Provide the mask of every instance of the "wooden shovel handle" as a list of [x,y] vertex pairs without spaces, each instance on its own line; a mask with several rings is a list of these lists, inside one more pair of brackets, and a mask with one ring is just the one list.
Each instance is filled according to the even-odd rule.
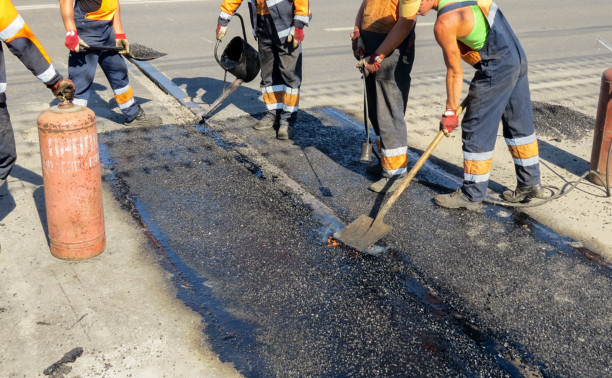
[[[375,221],[383,219],[386,214],[394,203],[398,198],[421,168],[445,135],[441,129],[436,136],[409,172],[406,177],[403,178],[398,188],[381,208],[376,217]],[[464,109],[467,103],[467,96],[466,96],[457,110],[457,115],[460,115]]]

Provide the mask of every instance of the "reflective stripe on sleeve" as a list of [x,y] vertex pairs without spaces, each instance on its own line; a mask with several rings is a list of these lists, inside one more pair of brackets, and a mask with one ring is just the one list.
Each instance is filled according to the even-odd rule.
[[5,83],[0,83],[0,94],[3,93],[5,93],[7,88],[7,84]]
[[229,21],[232,17],[232,15],[228,13],[222,11],[219,16],[222,19],[227,20]]
[[294,19],[300,21],[306,25],[308,25],[310,18],[307,16],[296,15],[295,14]]
[[36,76],[42,82],[46,84],[47,83],[56,75],[56,71],[53,66],[51,63],[48,68],[42,73]]
[[0,32],[0,40],[5,41],[9,40],[14,36],[25,26],[25,22],[21,16],[17,15],[16,19],[11,22],[8,26],[1,31]]
[[283,38],[288,36],[290,34],[291,28],[287,28],[287,29],[280,31],[277,33],[279,37],[279,38]]

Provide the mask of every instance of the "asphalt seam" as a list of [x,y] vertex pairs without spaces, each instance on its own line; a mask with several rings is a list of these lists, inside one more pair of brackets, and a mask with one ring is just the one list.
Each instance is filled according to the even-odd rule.
[[[322,224],[328,228],[328,235],[325,236],[326,239],[339,229],[343,228],[346,225],[335,215],[334,211],[306,190],[298,183],[292,179],[280,168],[272,164],[256,150],[235,134],[227,133],[222,137],[219,135],[216,136],[232,144],[234,149],[250,161],[258,165],[262,170],[267,172],[276,177],[278,182],[291,190],[298,195],[304,204],[313,211],[314,215]],[[171,96],[177,101],[188,109],[195,115],[201,117],[206,111],[201,105],[191,101],[189,96],[179,87],[161,72],[147,62],[137,61],[132,61],[144,75],[151,79],[158,87]],[[204,125],[211,127],[215,131],[219,131],[215,124],[207,120]]]

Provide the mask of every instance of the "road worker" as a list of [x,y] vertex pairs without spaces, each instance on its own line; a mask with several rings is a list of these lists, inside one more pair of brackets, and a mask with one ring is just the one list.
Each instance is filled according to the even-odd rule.
[[[24,20],[20,15],[10,0],[0,0],[0,38],[14,55],[44,84],[51,89],[52,93],[63,101],[71,101],[75,90],[73,82],[64,78],[53,66],[50,58]],[[7,85],[5,63],[3,49],[0,42],[0,186],[2,186],[14,166],[17,157],[14,133],[6,103],[6,93]]]
[[433,34],[443,51],[444,60],[447,68],[446,83],[447,92],[446,107],[440,122],[441,130],[448,134],[458,126],[458,110],[463,82],[462,58],[477,70],[469,87],[467,108],[462,123],[462,136],[464,160],[464,173],[463,186],[453,193],[434,196],[435,203],[442,207],[478,210],[486,195],[497,131],[501,119],[503,130],[503,135],[514,160],[517,183],[516,189],[503,192],[501,197],[507,202],[519,202],[533,198],[541,198],[543,194],[540,177],[538,144],[535,134],[527,72],[527,60],[523,49],[505,17],[492,0],[400,0],[400,14],[404,16],[425,15],[433,8],[438,12]]
[[[162,121],[160,117],[147,115],[134,99],[133,90],[129,83],[127,65],[120,54],[128,54],[130,46],[122,27],[120,12],[120,6],[118,0],[76,0],[73,6],[73,0],[60,0],[60,10],[66,32],[65,46],[70,50],[68,62],[68,70],[69,78],[75,83],[76,89],[74,103],[78,105],[87,106],[97,66],[100,65],[114,93],[114,97],[121,111],[125,116],[124,124],[135,126],[155,126],[160,125]],[[113,46],[122,47],[121,51],[110,51],[88,50],[89,45],[94,46]]]
[[415,34],[414,29],[416,14],[408,18],[399,16],[398,0],[364,0],[357,14],[354,29],[351,36],[354,55],[359,61],[357,65],[365,75],[369,119],[375,131],[380,161],[367,167],[368,172],[380,175],[380,179],[368,187],[375,192],[393,192],[401,184],[399,178],[405,176],[407,171],[407,127],[404,119],[411,81],[410,75],[414,60],[415,49],[414,44]]
[[[299,108],[300,89],[302,78],[302,50],[301,43],[304,38],[304,27],[308,26],[311,16],[308,0],[248,0],[248,6],[254,35],[258,42],[258,48],[261,70],[261,88],[263,99],[267,109],[266,115],[253,126],[257,130],[263,130],[277,127],[277,139],[286,140],[294,138],[294,128]],[[226,33],[228,25],[234,13],[241,4],[243,0],[224,0],[221,6],[221,10],[216,31],[216,40],[221,40]]]

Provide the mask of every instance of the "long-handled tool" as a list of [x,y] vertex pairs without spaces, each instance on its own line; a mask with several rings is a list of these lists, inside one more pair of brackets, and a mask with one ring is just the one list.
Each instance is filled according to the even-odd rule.
[[366,75],[362,66],[361,71],[363,80],[364,88],[364,121],[366,136],[366,141],[362,144],[360,162],[363,163],[370,163],[371,159],[372,151],[372,144],[371,144],[369,128],[368,123],[368,110],[366,78]]
[[[161,57],[168,54],[157,51],[153,49],[137,43],[131,43],[130,46],[130,52],[123,55],[128,58],[140,61],[147,61]],[[123,47],[113,46],[90,46],[85,48],[85,50],[110,51],[114,51],[118,52],[123,50]]]
[[[353,222],[334,234],[335,238],[345,244],[362,252],[367,249],[392,230],[392,226],[383,223],[384,217],[417,173],[445,135],[441,129],[436,136],[406,176],[402,180],[397,189],[380,209],[374,219],[364,214],[359,217]],[[462,112],[466,104],[467,96],[456,111],[458,115]]]

